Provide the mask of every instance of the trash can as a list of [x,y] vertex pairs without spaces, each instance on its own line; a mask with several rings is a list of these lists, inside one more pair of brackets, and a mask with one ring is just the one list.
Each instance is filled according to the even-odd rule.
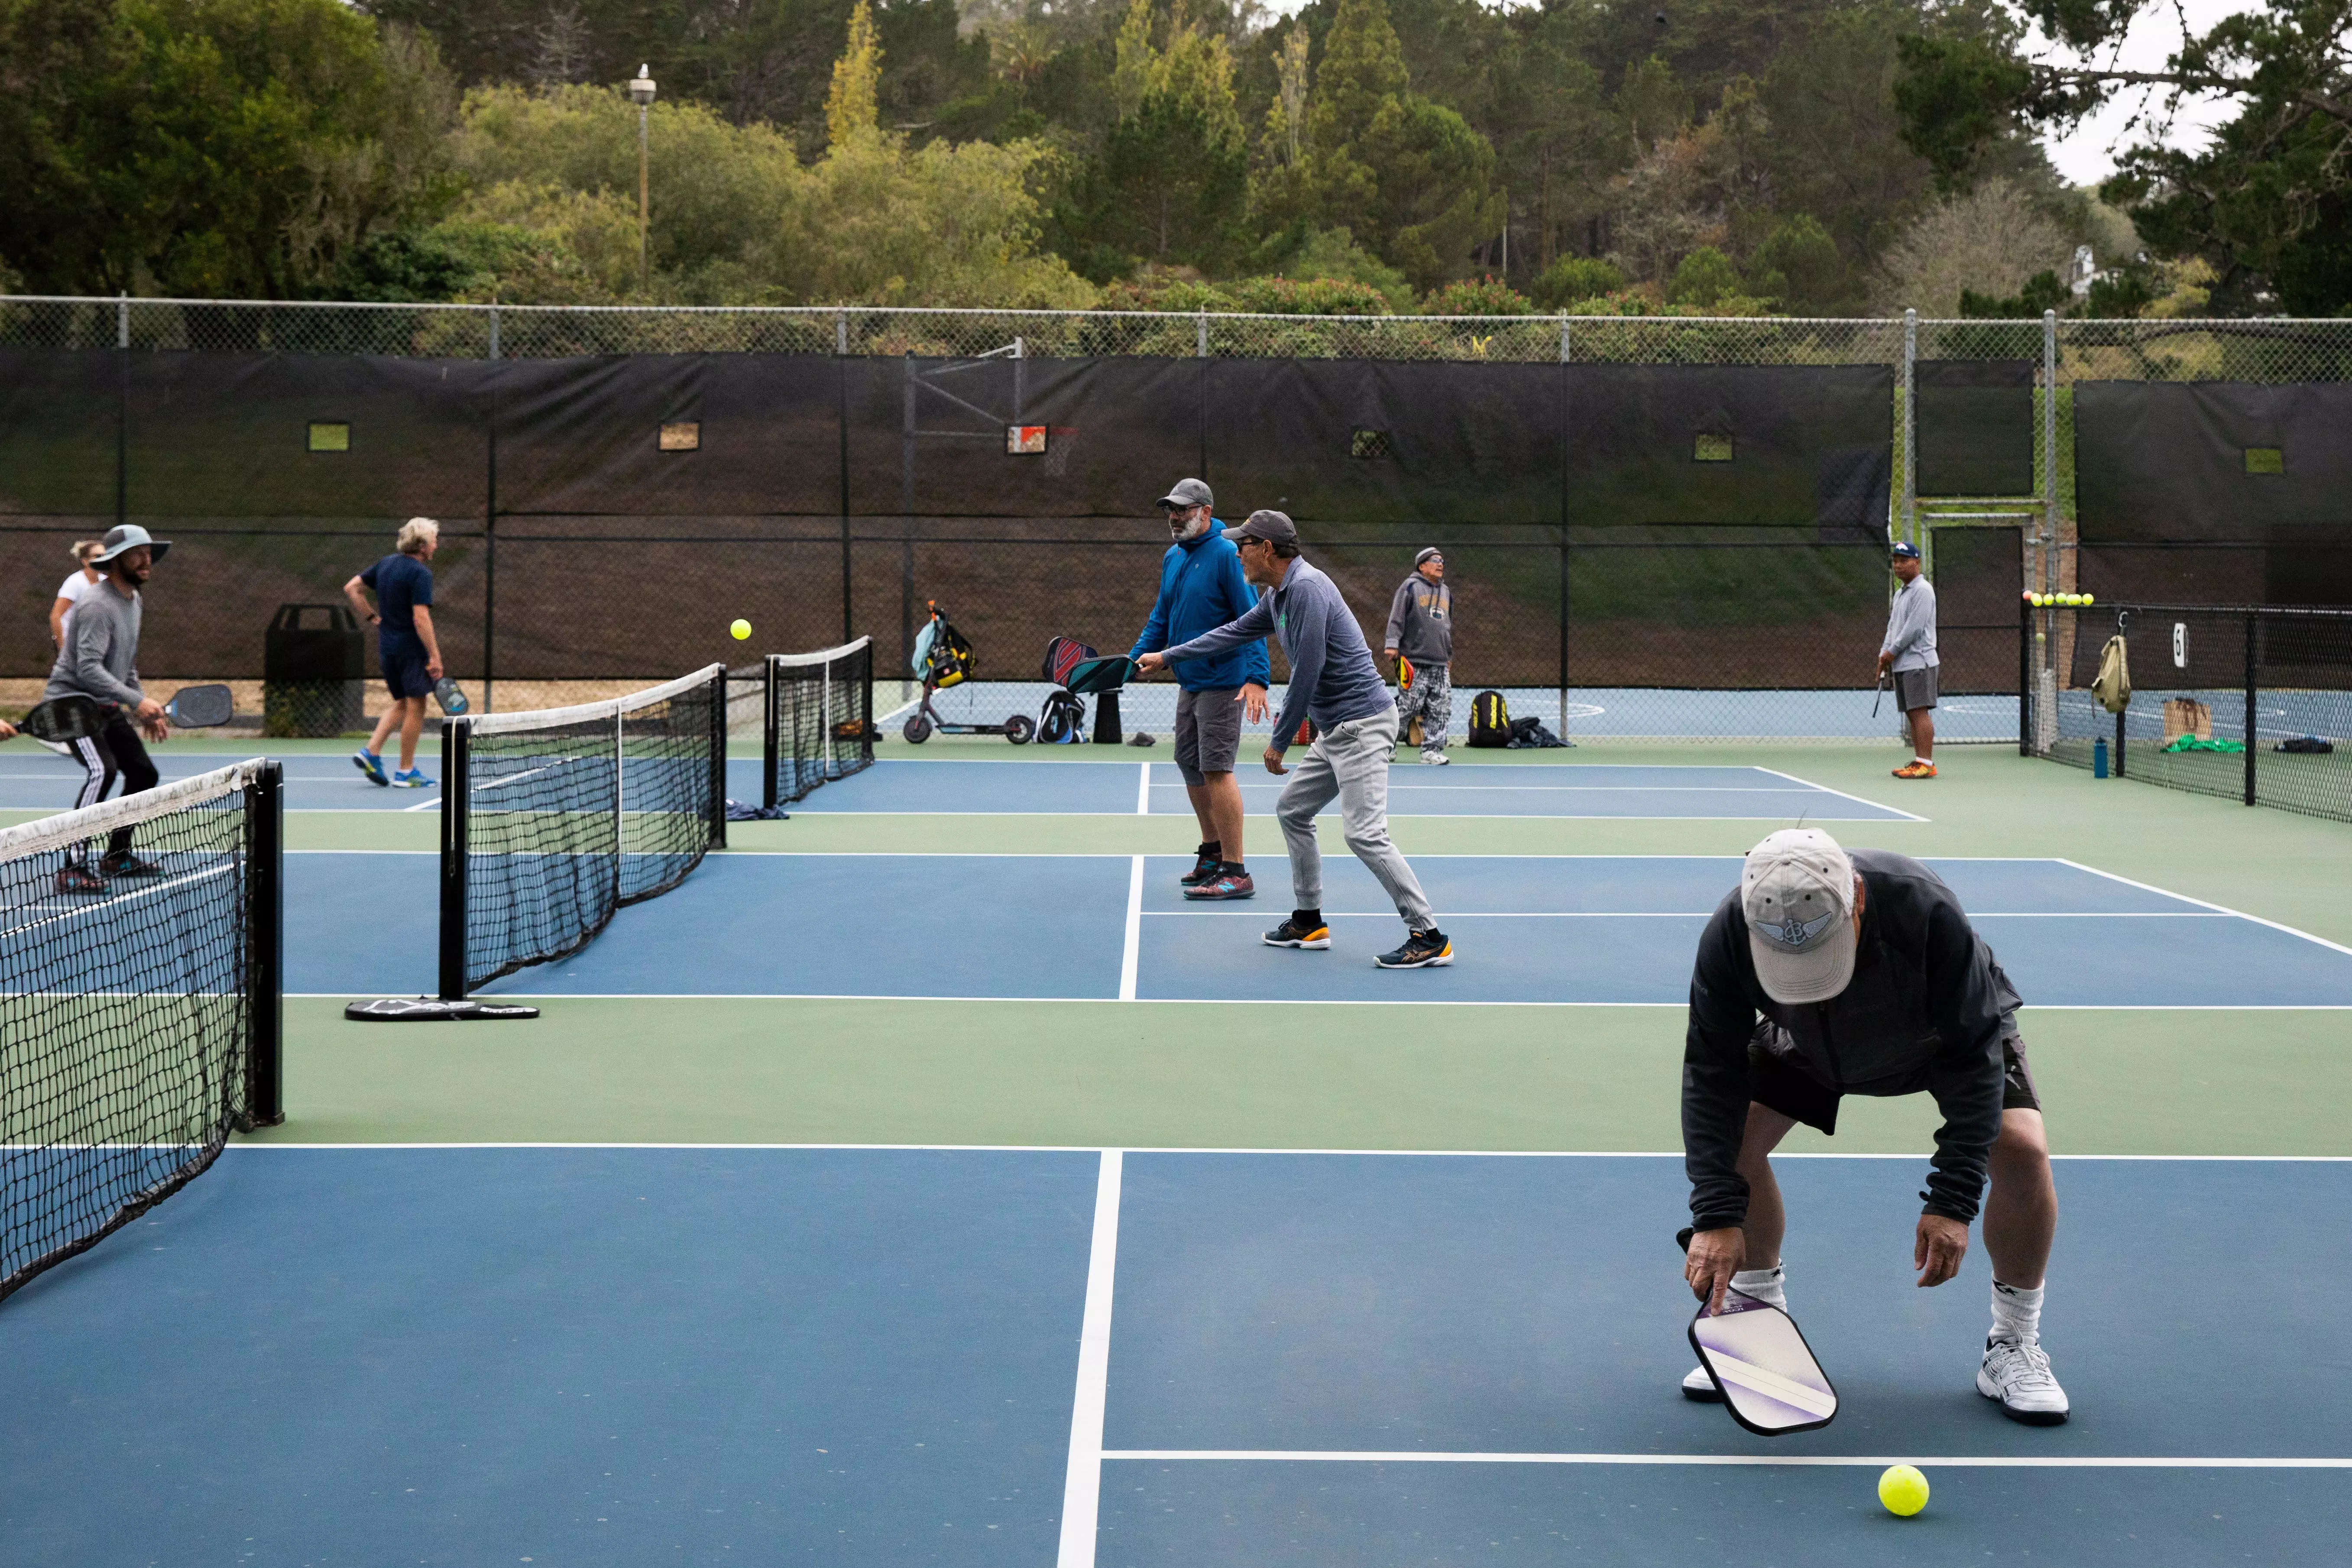
[[364,728],[364,633],[348,605],[341,604],[285,604],[278,608],[266,633],[264,667],[264,732],[269,737],[331,737]]

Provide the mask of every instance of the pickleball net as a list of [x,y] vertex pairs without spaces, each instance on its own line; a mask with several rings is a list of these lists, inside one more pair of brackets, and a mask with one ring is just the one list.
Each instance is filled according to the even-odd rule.
[[622,908],[677,887],[711,847],[725,845],[727,684],[724,668],[715,664],[673,682],[614,700],[558,709],[461,717],[444,721],[440,988],[444,1000],[460,1001],[476,987],[526,967],[563,958],[588,945]]
[[765,662],[764,773],[762,805],[771,808],[802,799],[820,784],[860,772],[874,761],[873,668],[871,637],[861,637],[853,642],[814,653],[769,656]]
[[[0,831],[0,1299],[130,1223],[211,1165],[233,1131],[280,1121],[278,1062],[281,1034],[282,785],[278,764],[255,759],[127,797]],[[144,873],[105,872],[109,849],[126,849]],[[81,871],[100,871],[102,887],[68,891]]]

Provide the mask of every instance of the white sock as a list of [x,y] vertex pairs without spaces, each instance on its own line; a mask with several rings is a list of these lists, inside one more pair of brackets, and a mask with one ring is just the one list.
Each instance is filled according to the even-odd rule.
[[1933,766],[1931,760],[1915,753],[1915,764]]
[[1784,1266],[1776,1266],[1769,1269],[1756,1269],[1735,1272],[1731,1281],[1732,1288],[1746,1295],[1777,1308],[1786,1310]]
[[1992,1285],[1991,1297],[1992,1321],[1991,1337],[2012,1340],[2021,1344],[2032,1344],[2038,1341],[2039,1323],[2043,1303],[2045,1287],[2024,1289],[2005,1285],[1995,1279]]

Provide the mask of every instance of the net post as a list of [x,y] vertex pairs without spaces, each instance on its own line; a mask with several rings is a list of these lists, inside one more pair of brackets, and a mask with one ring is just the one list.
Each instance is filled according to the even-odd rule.
[[763,749],[761,805],[764,809],[774,809],[780,803],[777,780],[781,748],[779,710],[780,695],[779,659],[772,654],[763,659]]
[[2118,779],[2126,778],[2126,712],[2119,711],[2114,715],[2115,738],[2114,746],[2114,776]]
[[1094,743],[1114,745],[1122,743],[1124,739],[1118,691],[1106,689],[1097,696],[1094,734],[1091,738]]
[[282,1124],[283,992],[283,765],[272,760],[264,763],[247,789],[249,833],[247,900],[249,962],[250,1047],[246,1064],[245,1113],[239,1123],[241,1130]]
[[2032,740],[2035,722],[2032,672],[2032,617],[2030,608],[2021,609],[2019,627],[2019,672],[2020,701],[2019,755],[2032,756]]
[[444,795],[441,826],[439,988],[443,1001],[463,1001],[467,989],[467,906],[468,856],[469,726],[457,720],[444,720],[442,726]]
[[2243,804],[2252,807],[2257,801],[2258,710],[2257,706],[2258,677],[2259,611],[2250,608],[2245,613],[2244,637],[2244,724]]
[[710,847],[727,847],[728,676],[723,667],[712,676],[715,685],[709,763],[710,801],[709,805]]

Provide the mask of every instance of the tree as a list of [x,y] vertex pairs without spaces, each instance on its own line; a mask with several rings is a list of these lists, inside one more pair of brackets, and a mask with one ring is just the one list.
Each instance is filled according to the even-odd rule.
[[1212,266],[1238,250],[1243,237],[1236,231],[1248,196],[1248,153],[1233,86],[1233,61],[1226,41],[1191,23],[1180,0],[1166,25],[1165,47],[1153,46],[1151,0],[1133,0],[1118,35],[1113,87],[1122,110],[1106,142],[1105,168],[1109,210],[1106,238],[1155,261]]
[[828,148],[838,150],[859,136],[879,133],[878,85],[881,54],[869,0],[857,0],[849,17],[845,48],[834,66],[825,108]]
[[[2216,267],[2213,308],[2225,311],[2280,308],[2301,314],[2331,314],[2352,304],[2352,97],[2346,94],[2347,39],[2352,33],[2352,0],[2272,0],[2263,9],[2229,16],[2199,35],[2183,26],[2179,45],[2161,69],[2147,71],[2073,64],[2029,54],[2016,40],[1973,41],[1925,36],[1906,39],[1900,99],[1907,139],[1950,182],[1969,178],[1988,142],[2008,122],[2063,126],[2122,95],[2139,95],[2145,140],[2127,151],[2103,192],[2124,205],[2152,248],[2175,257],[2202,256]],[[2024,0],[2023,12],[2079,58],[2095,60],[2154,0]],[[2167,135],[2179,105],[2190,95],[2221,98],[2237,111],[2201,152],[2167,145]]]
[[1810,214],[1800,212],[1781,220],[1754,251],[1748,272],[1749,286],[1760,296],[1775,300],[1782,310],[1798,315],[1821,317],[1852,312],[1854,287],[1848,265],[1827,230]]
[[1888,310],[1916,309],[1927,316],[1949,317],[1958,314],[1964,292],[1996,298],[2018,296],[2034,274],[2063,268],[2073,248],[2068,235],[2022,188],[2004,179],[1991,179],[1967,194],[1953,196],[1918,218],[1887,251],[1882,268],[1880,301]]
[[452,94],[430,43],[405,30],[386,31],[331,0],[53,0],[0,2],[0,49],[14,66],[29,55],[54,74],[8,108],[15,154],[0,161],[0,198],[10,214],[5,248],[33,287],[66,290],[152,289],[201,296],[296,298],[323,285],[369,232],[432,205]]

